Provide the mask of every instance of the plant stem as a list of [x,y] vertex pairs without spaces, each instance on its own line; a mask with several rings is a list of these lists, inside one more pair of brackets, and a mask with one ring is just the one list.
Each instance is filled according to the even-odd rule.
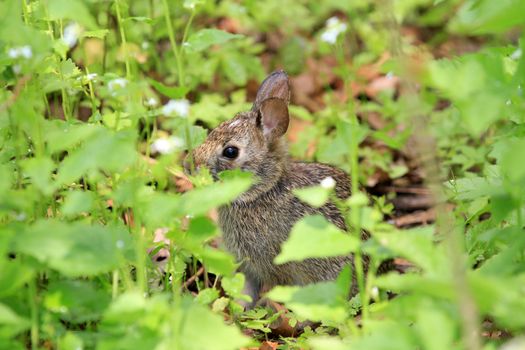
[[183,46],[190,28],[193,19],[196,11],[192,10],[190,17],[185,27],[182,40],[181,47],[179,48],[176,42],[173,27],[171,22],[169,5],[167,0],[163,0],[164,12],[165,20],[168,31],[168,35],[170,43],[171,44],[177,67],[178,83],[180,87],[185,87],[185,79],[183,65],[183,51],[182,46]]
[[[139,215],[135,215],[135,220],[136,220],[135,224],[136,246],[137,261],[136,266],[137,283],[139,290],[143,293],[145,293],[147,289],[146,262],[145,258],[146,254],[146,249],[144,239],[144,234],[141,222]],[[133,211],[136,213],[138,211]]]
[[119,2],[121,0],[114,0],[116,12],[118,25],[125,59],[126,76],[127,80],[131,78],[131,71],[128,52],[127,42],[125,32],[122,21],[122,19],[120,11]]
[[118,270],[114,270],[112,276],[112,299],[116,299],[116,298],[118,295],[119,275],[119,274]]
[[[434,199],[436,214],[436,230],[445,237],[444,244],[448,246],[451,270],[452,282],[455,287],[457,307],[461,318],[463,345],[466,350],[481,350],[478,310],[468,281],[467,260],[464,254],[464,243],[462,234],[456,229],[454,219],[448,211],[446,204],[446,198],[442,189],[443,179],[441,178],[442,170],[436,152],[437,148],[433,135],[429,132],[431,128],[428,124],[422,105],[419,99],[417,84],[411,77],[404,77],[404,83],[408,105],[407,110],[412,111],[412,120],[414,140],[421,160],[422,167],[427,175],[425,182],[431,190]],[[403,50],[401,38],[397,21],[392,14],[392,0],[381,0],[385,7],[384,12],[387,17],[385,21],[392,36],[391,41],[392,45],[391,50],[394,57],[401,58],[406,58]]]
[[[359,173],[358,169],[359,165],[358,158],[358,141],[355,131],[359,124],[355,115],[352,110],[350,118],[352,126],[352,140],[350,140],[350,166],[351,194],[354,195],[359,193]],[[359,290],[362,308],[362,324],[365,325],[369,315],[368,292],[365,282],[365,267],[363,261],[364,260],[360,249],[358,249],[354,255],[354,259],[356,278]],[[350,214],[352,218],[353,227],[356,235],[358,235],[358,239],[361,240],[361,233],[362,229],[361,224],[361,207],[358,205],[352,205]]]
[[31,348],[34,350],[38,349],[39,339],[39,325],[38,306],[37,297],[36,282],[39,277],[34,277],[28,284],[28,300],[30,309],[31,319],[31,327],[30,332],[31,344]]
[[24,23],[27,25],[29,25],[29,14],[28,5],[26,1],[27,0],[22,0],[22,7]]

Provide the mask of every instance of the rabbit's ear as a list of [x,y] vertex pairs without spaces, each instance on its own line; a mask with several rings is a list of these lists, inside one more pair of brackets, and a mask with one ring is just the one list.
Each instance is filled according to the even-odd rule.
[[258,111],[263,134],[266,139],[271,142],[284,135],[288,129],[289,121],[289,116],[287,103],[283,100],[279,98],[271,98],[263,100]]
[[263,101],[273,98],[277,98],[283,100],[287,106],[289,102],[290,98],[290,93],[289,82],[287,74],[284,71],[280,70],[272,73],[263,81],[257,93],[255,101],[252,110],[257,111],[261,106]]

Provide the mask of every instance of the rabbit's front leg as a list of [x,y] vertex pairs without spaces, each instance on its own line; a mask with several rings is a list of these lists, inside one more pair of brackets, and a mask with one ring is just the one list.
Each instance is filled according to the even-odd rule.
[[250,296],[252,300],[250,301],[242,300],[238,302],[243,306],[245,310],[249,310],[253,308],[258,300],[262,284],[258,279],[251,277],[246,273],[246,278],[245,283],[242,294]]

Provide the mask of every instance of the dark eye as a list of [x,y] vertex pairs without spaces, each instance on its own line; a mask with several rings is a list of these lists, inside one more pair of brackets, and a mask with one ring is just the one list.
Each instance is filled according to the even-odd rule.
[[233,159],[237,158],[237,157],[239,153],[239,149],[237,147],[231,146],[227,146],[223,151],[223,156],[227,158]]

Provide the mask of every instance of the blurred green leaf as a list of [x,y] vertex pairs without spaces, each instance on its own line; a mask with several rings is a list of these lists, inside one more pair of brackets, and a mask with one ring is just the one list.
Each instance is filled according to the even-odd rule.
[[162,83],[152,79],[148,79],[149,83],[160,93],[171,99],[180,99],[184,98],[189,91],[188,87],[183,87],[179,86],[175,87],[168,86]]
[[66,216],[71,216],[79,214],[83,212],[89,212],[93,205],[95,198],[94,192],[89,191],[73,190],[67,192],[64,202],[61,208],[62,213]]
[[107,292],[95,286],[93,282],[77,280],[79,281],[52,281],[45,293],[43,304],[47,310],[54,313],[65,321],[75,323],[82,323],[90,321],[98,321],[106,308],[109,304],[111,297]]
[[284,303],[289,308],[300,317],[306,319],[313,321],[323,321],[342,322],[345,318],[347,314],[346,300],[347,295],[343,289],[335,282],[320,282],[322,283],[313,284],[306,286],[277,286],[267,293],[267,297],[275,301]]
[[206,187],[199,188],[192,191],[187,192],[181,196],[181,203],[180,214],[186,215],[201,216],[207,213],[210,209],[215,208],[228,203],[238,197],[250,187],[252,183],[252,180],[248,173],[243,175],[216,182]]
[[48,158],[41,157],[39,158],[32,158],[24,159],[21,163],[24,170],[31,179],[33,183],[40,191],[46,195],[50,195],[55,189],[55,184],[53,183],[51,178],[52,172],[55,168],[55,164],[52,160]]
[[137,159],[137,153],[135,149],[135,135],[128,131],[123,131],[115,133],[105,129],[100,129],[81,146],[64,160],[60,166],[58,173],[57,180],[58,184],[66,184],[75,181],[88,172],[96,170],[104,170],[114,172],[121,171]]
[[47,3],[48,7],[49,17],[52,20],[57,20],[68,19],[73,20],[85,26],[90,29],[96,29],[97,25],[95,19],[91,14],[85,2],[78,0],[51,0]]
[[0,303],[0,339],[5,339],[15,335],[29,328],[31,324],[29,320],[21,316],[16,313],[8,306]]
[[282,264],[291,261],[300,261],[309,258],[319,258],[341,256],[347,255],[351,252],[355,252],[358,248],[360,243],[358,239],[342,231],[323,217],[319,215],[305,217],[296,223],[293,228],[287,241],[282,244],[282,248],[280,254],[275,257],[274,262],[278,264]]
[[450,29],[455,32],[469,34],[487,34],[503,32],[519,25],[525,23],[525,3],[520,0],[502,0],[498,1],[486,0],[467,0],[460,8],[456,15],[452,20],[450,24]]
[[325,188],[321,186],[313,186],[311,187],[294,189],[292,192],[302,201],[314,207],[320,207],[324,205],[328,201],[330,193],[330,189]]
[[184,49],[192,51],[202,51],[207,49],[213,45],[220,45],[225,43],[231,40],[243,37],[242,35],[237,34],[233,34],[221,30],[210,28],[202,29],[196,32],[189,37],[186,43],[183,44]]
[[33,257],[45,264],[67,276],[90,276],[110,271],[122,265],[125,261],[124,254],[130,247],[130,241],[129,234],[121,228],[109,226],[89,225],[81,223],[65,223],[52,220],[40,220],[17,235],[14,239],[16,251]]

